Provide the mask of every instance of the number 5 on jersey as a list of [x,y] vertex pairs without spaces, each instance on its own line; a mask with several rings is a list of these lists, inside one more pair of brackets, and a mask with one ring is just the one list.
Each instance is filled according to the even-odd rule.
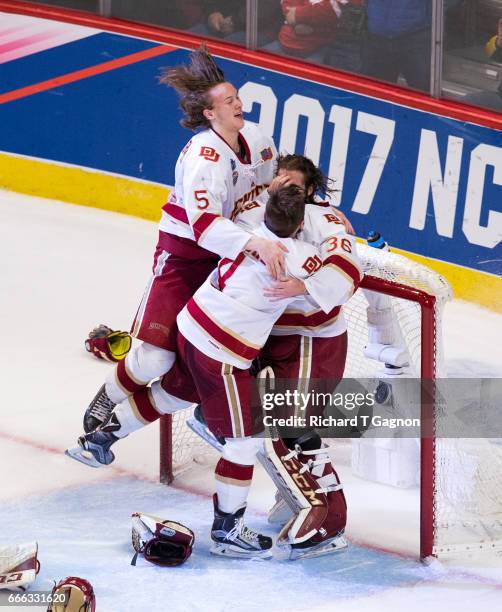
[[201,210],[207,209],[209,206],[209,201],[207,197],[207,190],[203,189],[204,190],[195,190],[194,193],[195,198],[199,203],[197,207]]

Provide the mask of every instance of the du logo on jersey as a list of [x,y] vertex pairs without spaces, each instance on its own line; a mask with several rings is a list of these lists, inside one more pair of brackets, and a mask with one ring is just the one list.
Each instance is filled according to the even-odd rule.
[[236,163],[234,159],[232,158],[231,157],[230,162],[232,171],[232,175],[233,185],[235,186],[237,182],[239,176],[238,172],[236,168]]

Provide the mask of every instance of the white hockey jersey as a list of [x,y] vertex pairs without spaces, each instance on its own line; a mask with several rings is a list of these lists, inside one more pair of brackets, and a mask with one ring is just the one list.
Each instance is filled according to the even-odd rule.
[[272,180],[277,153],[272,140],[263,134],[255,124],[246,122],[240,133],[239,140],[246,153],[247,163],[212,129],[207,129],[197,134],[189,141],[180,154],[175,168],[175,187],[162,211],[160,231],[186,239],[194,240],[198,246],[224,257],[235,259],[249,239],[249,235],[232,222],[244,203],[252,201]]
[[[329,203],[306,204],[304,227],[297,238],[315,246],[319,249],[322,262],[322,267],[304,281],[309,295],[295,298],[274,325],[271,335],[288,335],[297,334],[316,337],[334,337],[346,331],[346,324],[341,306],[350,298],[358,286],[363,276],[361,265],[357,253],[355,239],[346,233],[343,223],[334,215]],[[249,231],[263,220],[267,197],[261,196],[245,205],[236,218],[236,223]]]
[[[226,258],[222,259],[217,268],[197,291],[178,316],[177,321],[179,331],[204,354],[218,361],[230,364],[242,369],[248,368],[266,341],[275,322],[280,316],[288,304],[296,298],[288,298],[278,301],[272,301],[263,295],[264,288],[270,286],[272,279],[263,263],[256,255],[241,253],[233,260]],[[317,248],[303,242],[290,238],[279,238],[262,224],[253,232],[260,237],[280,241],[289,249],[285,256],[287,272],[292,277],[305,280],[317,269],[322,267]]]

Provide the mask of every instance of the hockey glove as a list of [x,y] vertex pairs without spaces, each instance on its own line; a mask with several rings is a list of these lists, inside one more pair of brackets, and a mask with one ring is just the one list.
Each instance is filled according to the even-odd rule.
[[86,350],[98,358],[113,362],[117,362],[123,359],[127,354],[131,348],[132,340],[131,336],[127,332],[119,331],[114,331],[105,325],[101,324],[90,332],[85,342],[85,346]]
[[146,560],[159,566],[176,566],[185,562],[191,554],[194,540],[194,534],[190,529],[174,521],[165,520],[148,514],[137,512],[132,515],[132,543],[136,552],[131,563],[135,565],[138,554],[143,554]]

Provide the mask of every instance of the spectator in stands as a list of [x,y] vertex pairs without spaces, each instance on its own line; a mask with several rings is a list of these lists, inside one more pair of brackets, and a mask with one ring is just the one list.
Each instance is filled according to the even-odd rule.
[[264,47],[267,50],[275,52],[284,52],[290,55],[317,62],[324,62],[329,45],[336,37],[335,31],[342,12],[342,8],[350,3],[361,4],[362,0],[281,0],[281,4],[283,16],[283,24],[279,31],[278,40]]
[[[202,35],[220,37],[230,42],[244,45],[246,41],[246,0],[204,0],[205,24],[202,28],[198,26],[191,31]],[[278,0],[259,2],[258,9],[258,46],[264,45],[275,38],[279,29],[281,21],[281,12]]]
[[404,78],[409,87],[427,92],[430,86],[431,42],[431,0],[367,0],[367,33],[363,45],[363,75],[391,82],[397,82],[400,75]]
[[[165,25],[179,29],[188,29],[204,21],[205,16],[203,6],[203,0],[173,0],[170,4],[167,9]],[[156,3],[154,6],[156,11],[160,11],[161,7]],[[164,21],[152,19],[153,23],[164,23]],[[145,10],[143,5],[143,11]]]
[[502,17],[498,22],[498,30],[497,34],[492,37],[487,43],[485,47],[486,53],[491,60],[502,64]]
[[338,20],[336,30],[334,33],[334,40],[330,45],[323,62],[335,68],[356,73],[361,73],[361,45],[365,31],[366,17],[365,0],[351,0],[347,4],[341,5],[341,16]]
[[[462,98],[462,102],[495,110],[502,110],[502,80],[496,91],[484,91],[468,94]],[[502,63],[502,17],[498,22],[498,30],[497,34],[490,38],[485,47],[486,53],[490,60],[498,63]]]
[[[279,32],[278,38],[281,49],[290,55],[305,58],[317,52],[322,54],[327,46],[333,39],[333,31],[336,27],[341,11],[339,3],[328,0],[282,0],[281,4],[284,18],[284,23]],[[324,60],[323,56],[320,61]]]

